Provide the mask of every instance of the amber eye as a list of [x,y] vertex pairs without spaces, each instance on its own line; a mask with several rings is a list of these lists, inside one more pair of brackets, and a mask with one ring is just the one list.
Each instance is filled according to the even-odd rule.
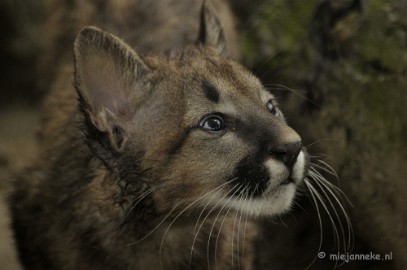
[[212,132],[216,132],[221,131],[226,128],[226,125],[224,119],[223,120],[222,116],[216,115],[210,115],[203,118],[200,123],[200,127],[208,131]]
[[275,116],[279,116],[279,112],[275,105],[273,104],[273,100],[269,100],[267,103],[267,107],[270,112]]

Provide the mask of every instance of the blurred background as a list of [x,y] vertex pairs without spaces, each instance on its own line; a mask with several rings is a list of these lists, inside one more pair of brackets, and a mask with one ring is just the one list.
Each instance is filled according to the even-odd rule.
[[[229,0],[236,18],[242,63],[260,77],[265,85],[278,97],[289,122],[301,135],[311,154],[328,163],[335,169],[339,179],[320,169],[325,177],[343,190],[351,203],[342,200],[353,226],[353,235],[349,242],[346,219],[335,202],[338,213],[330,212],[340,237],[337,237],[329,215],[321,213],[322,236],[316,207],[309,195],[300,196],[292,213],[273,221],[263,220],[264,241],[260,242],[259,264],[277,269],[332,269],[337,264],[342,269],[406,269],[407,261],[407,53],[407,0]],[[43,60],[47,54],[47,39],[45,23],[50,0],[0,0],[0,130],[0,200],[4,201],[12,175],[35,157],[35,136],[39,121],[39,103],[48,86],[53,67]],[[0,269],[19,269],[13,248],[6,209],[3,202],[0,206]],[[329,260],[328,255],[339,253],[391,255],[391,260],[355,260],[347,262]],[[327,257],[320,259],[318,253],[323,251]],[[321,203],[318,210],[325,212]],[[351,241],[349,249],[343,249]]]

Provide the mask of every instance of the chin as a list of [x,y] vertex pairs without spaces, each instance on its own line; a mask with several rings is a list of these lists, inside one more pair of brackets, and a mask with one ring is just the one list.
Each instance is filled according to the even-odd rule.
[[280,185],[274,189],[263,194],[259,197],[253,198],[244,198],[222,199],[221,203],[226,211],[232,209],[245,215],[256,217],[268,217],[276,215],[282,214],[290,210],[293,201],[296,193],[297,185],[294,183],[290,183],[288,184]]

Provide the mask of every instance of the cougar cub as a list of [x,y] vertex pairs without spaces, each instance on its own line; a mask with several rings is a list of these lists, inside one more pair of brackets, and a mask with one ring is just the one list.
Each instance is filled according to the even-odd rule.
[[[289,210],[297,189],[307,171],[308,157],[298,134],[288,126],[275,99],[250,72],[231,59],[227,40],[233,40],[233,33],[224,32],[221,24],[231,25],[229,21],[223,22],[215,15],[215,9],[206,1],[199,12],[194,1],[144,1],[91,1],[69,2],[74,11],[80,8],[85,22],[95,24],[102,29],[86,26],[77,35],[74,45],[74,61],[63,57],[58,66],[56,80],[45,103],[40,155],[37,162],[17,180],[10,204],[13,214],[13,225],[21,260],[26,269],[252,269],[255,260],[256,218],[275,215]],[[222,1],[216,1],[214,5],[219,13],[229,13]],[[101,29],[117,32],[125,41]],[[167,14],[166,21],[150,15]],[[181,24],[196,17],[196,24]],[[168,32],[173,40],[162,40],[163,35],[169,39]],[[74,88],[70,83],[74,73]],[[155,37],[158,43],[152,46]]]

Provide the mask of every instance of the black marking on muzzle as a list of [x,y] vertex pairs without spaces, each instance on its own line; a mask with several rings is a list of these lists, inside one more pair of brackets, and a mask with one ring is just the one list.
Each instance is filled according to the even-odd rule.
[[253,198],[261,196],[263,194],[267,187],[270,176],[268,171],[266,167],[264,166],[262,161],[254,158],[248,157],[244,157],[238,164],[234,171],[233,175],[229,179],[232,186],[239,185],[238,192],[234,192],[234,196],[239,196],[243,197],[248,196]]

